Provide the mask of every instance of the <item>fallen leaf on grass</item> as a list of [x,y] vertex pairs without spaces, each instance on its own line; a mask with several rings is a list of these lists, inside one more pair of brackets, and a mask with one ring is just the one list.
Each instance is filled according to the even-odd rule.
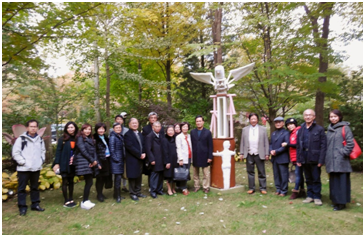
[[184,210],[185,208],[186,207],[181,207],[180,211],[181,210]]
[[261,207],[266,208],[268,207],[264,205]]
[[264,233],[266,233],[266,230],[261,231]]
[[201,212],[198,214],[203,215],[204,215],[204,212]]
[[291,202],[290,200],[289,204],[293,204],[292,200]]
[[140,230],[138,230],[134,231],[135,234],[140,232],[138,231]]
[[219,198],[219,201],[223,201],[223,198]]
[[180,222],[176,222],[177,225],[180,225]]
[[221,220],[219,221],[223,223],[224,221],[225,220]]
[[166,224],[163,224],[160,226],[165,227],[166,227]]
[[361,204],[360,203],[356,203],[357,206],[361,206]]

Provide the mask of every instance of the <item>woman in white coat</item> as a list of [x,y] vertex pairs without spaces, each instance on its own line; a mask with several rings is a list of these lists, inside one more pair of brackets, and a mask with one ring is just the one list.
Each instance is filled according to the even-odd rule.
[[[190,135],[188,132],[190,128],[190,124],[187,122],[183,122],[179,124],[182,131],[182,133],[177,136],[175,142],[176,140],[177,153],[179,165],[182,166],[186,167],[188,169],[190,168],[192,157],[192,145]],[[180,186],[179,188],[183,190],[183,195],[188,196],[189,192],[187,188],[187,181],[182,181],[180,182]],[[188,176],[188,180],[190,180],[190,176]]]

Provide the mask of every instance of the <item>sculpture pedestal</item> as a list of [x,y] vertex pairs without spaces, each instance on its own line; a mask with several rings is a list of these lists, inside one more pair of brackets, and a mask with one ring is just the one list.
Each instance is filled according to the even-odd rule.
[[[214,156],[213,159],[211,166],[211,187],[222,189],[224,189],[222,165],[222,157],[216,156]],[[235,146],[235,142],[234,138],[213,138],[213,152],[216,153],[217,151],[222,152],[223,150],[223,142],[227,140],[231,141],[230,142],[230,150],[234,152]],[[230,161],[231,159],[230,180],[230,188],[234,188],[236,184],[235,179],[235,162],[234,155],[231,155]]]

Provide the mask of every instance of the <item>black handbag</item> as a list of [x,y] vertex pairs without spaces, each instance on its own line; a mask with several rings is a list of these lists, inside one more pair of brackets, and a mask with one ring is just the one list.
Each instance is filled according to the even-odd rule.
[[292,163],[289,173],[289,183],[295,183],[296,181],[296,175],[295,173],[296,165],[294,171],[293,168],[294,165]]
[[174,181],[187,181],[188,179],[189,173],[189,169],[185,166],[182,166],[174,168]]
[[113,184],[113,181],[112,174],[108,174],[110,175],[106,176],[105,187],[105,189],[109,189],[112,188]]

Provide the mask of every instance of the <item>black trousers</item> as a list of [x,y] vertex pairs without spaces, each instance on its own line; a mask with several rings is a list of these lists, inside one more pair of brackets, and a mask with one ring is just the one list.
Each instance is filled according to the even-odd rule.
[[351,200],[351,190],[350,173],[331,172],[329,175],[330,175],[329,185],[330,187],[330,198],[333,204],[345,204],[350,202]]
[[142,175],[139,176],[141,177],[135,178],[129,178],[129,191],[131,196],[136,196],[141,193],[141,187],[142,179]]
[[246,167],[248,175],[248,181],[249,189],[255,191],[255,164],[256,164],[258,171],[258,175],[260,190],[266,190],[266,180],[265,165],[265,161],[260,159],[259,155],[252,155],[248,154],[247,156]]
[[150,193],[158,193],[163,191],[163,173],[165,172],[161,171],[151,171],[150,180]]
[[38,182],[40,174],[40,171],[30,172],[32,171],[18,171],[18,205],[19,209],[23,208],[27,208],[26,201],[26,193],[25,189],[28,182],[29,180],[30,182],[30,190],[31,188],[30,196],[32,204],[31,207],[34,208],[40,203],[40,196],[38,188],[39,184]]

